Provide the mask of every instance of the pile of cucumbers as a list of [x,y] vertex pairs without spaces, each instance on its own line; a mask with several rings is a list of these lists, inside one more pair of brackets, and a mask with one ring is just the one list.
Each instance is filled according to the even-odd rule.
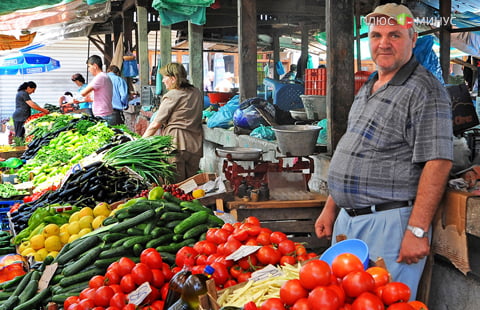
[[[103,275],[109,265],[123,257],[128,257],[138,263],[140,254],[145,248],[155,248],[161,253],[163,260],[173,266],[176,252],[182,247],[187,245],[191,246],[203,239],[209,227],[219,227],[225,223],[213,214],[212,210],[203,206],[197,201],[182,201],[166,192],[160,200],[149,200],[143,197],[137,198],[127,206],[118,210],[111,216],[104,220],[104,226],[64,246],[55,259],[50,256],[36,269],[30,270],[26,275],[17,277],[10,281],[0,284],[0,310],[27,310],[38,309],[51,301],[61,304],[69,296],[77,295],[88,286],[88,282],[94,275]],[[46,289],[38,292],[38,284],[44,269],[52,263],[58,263],[57,268]]]

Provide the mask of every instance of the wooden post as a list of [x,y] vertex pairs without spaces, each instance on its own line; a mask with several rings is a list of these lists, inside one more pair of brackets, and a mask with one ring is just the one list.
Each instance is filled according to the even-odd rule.
[[353,45],[354,39],[353,32],[354,0],[326,0],[326,7],[327,59],[327,105],[328,131],[328,139],[327,152],[332,154],[336,147],[340,139],[346,130],[348,114],[354,98],[354,68]]
[[149,72],[148,45],[148,23],[147,8],[143,6],[137,5],[136,9],[137,13],[138,37],[138,43],[137,54],[139,66],[139,78],[141,86],[149,85]]
[[160,25],[160,54],[161,66],[163,66],[171,62],[171,56],[172,52],[171,43],[171,26],[166,26]]
[[[274,74],[273,78],[278,80],[280,76],[277,70],[276,65],[280,60],[280,49],[279,36],[277,32],[275,31],[272,32],[273,42],[273,52],[274,70]],[[287,72],[289,69],[290,68],[287,68]]]
[[450,72],[450,47],[451,35],[450,31],[452,27],[450,20],[451,16],[451,0],[440,1],[440,14],[442,21],[440,27],[440,32],[439,36],[440,40],[440,64],[442,69],[442,73],[445,83],[448,83]]
[[240,102],[257,95],[257,70],[257,37],[256,4],[256,0],[237,0],[238,12],[239,47],[240,69],[239,81],[240,85]]
[[189,20],[188,25],[188,31],[189,53],[190,63],[189,70],[190,80],[192,84],[201,90],[203,89],[203,27],[198,25],[192,24]]

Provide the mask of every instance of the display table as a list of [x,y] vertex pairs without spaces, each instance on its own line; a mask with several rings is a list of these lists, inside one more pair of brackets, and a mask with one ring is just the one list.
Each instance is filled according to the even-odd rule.
[[316,195],[315,199],[309,200],[284,201],[274,200],[256,202],[239,200],[227,202],[227,209],[239,222],[249,216],[256,216],[260,221],[262,226],[270,229],[273,231],[280,231],[286,233],[293,241],[305,243],[307,248],[319,253],[329,246],[330,242],[324,239],[318,239],[315,234],[314,223],[322,210],[327,197],[322,195]]

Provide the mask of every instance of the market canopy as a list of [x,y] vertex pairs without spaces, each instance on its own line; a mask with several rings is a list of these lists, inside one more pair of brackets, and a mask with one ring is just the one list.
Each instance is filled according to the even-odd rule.
[[12,55],[6,56],[0,58],[0,75],[4,75],[31,74],[47,72],[53,70],[60,68],[60,62],[50,57],[36,54],[16,53]]

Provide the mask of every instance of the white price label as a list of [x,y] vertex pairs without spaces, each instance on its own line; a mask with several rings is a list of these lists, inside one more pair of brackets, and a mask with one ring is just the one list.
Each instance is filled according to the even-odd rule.
[[141,304],[144,300],[150,293],[152,291],[148,282],[144,282],[144,283],[140,285],[137,289],[129,294],[128,293],[128,297],[129,303],[131,303],[137,305]]
[[186,193],[189,193],[196,189],[198,186],[194,179],[190,180],[178,187],[181,189]]
[[236,261],[253,253],[254,253],[262,247],[260,246],[250,246],[242,245],[241,247],[234,252],[225,258],[228,260],[232,260]]
[[51,279],[54,275],[58,266],[58,263],[53,263],[51,264],[46,266],[44,271],[42,274],[41,278],[39,279],[38,286],[39,291],[41,291],[46,288],[47,288]]
[[283,274],[280,269],[279,269],[273,265],[269,264],[263,268],[252,273],[250,280],[255,281],[263,280],[268,278],[270,277],[274,277],[283,275]]

